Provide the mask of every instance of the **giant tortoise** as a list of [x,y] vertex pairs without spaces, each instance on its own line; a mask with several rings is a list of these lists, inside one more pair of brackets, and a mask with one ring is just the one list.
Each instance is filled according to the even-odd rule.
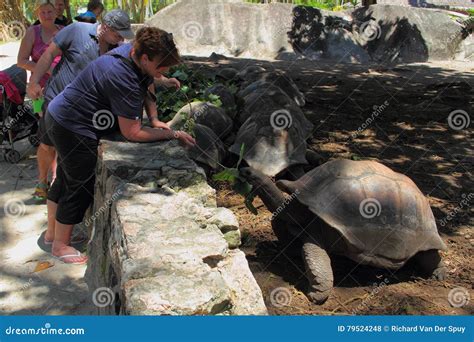
[[248,165],[262,172],[268,176],[282,176],[282,173],[288,173],[299,176],[303,174],[302,169],[304,165],[308,164],[306,144],[306,139],[310,136],[313,126],[298,106],[291,101],[286,104],[281,106],[276,104],[267,97],[260,98],[267,100],[265,107],[256,107],[252,115],[250,115],[238,131],[237,136],[233,144],[228,150],[238,156],[243,143],[244,145],[244,154],[243,159]]
[[[262,173],[251,168],[241,168],[241,173],[253,186],[256,192],[273,214],[272,228],[281,243],[290,248],[294,240],[299,241],[298,248],[302,248],[302,254],[309,286],[308,297],[316,303],[322,303],[327,299],[333,286],[333,273],[329,255],[334,254],[343,255],[359,263],[394,270],[401,268],[409,259],[413,259],[424,275],[429,275],[441,280],[445,278],[446,270],[438,251],[447,248],[438,233],[434,217],[428,201],[412,180],[403,174],[397,173],[382,164],[372,161],[333,160],[317,167],[295,181],[281,180],[274,183]],[[280,189],[291,195],[286,199]]]

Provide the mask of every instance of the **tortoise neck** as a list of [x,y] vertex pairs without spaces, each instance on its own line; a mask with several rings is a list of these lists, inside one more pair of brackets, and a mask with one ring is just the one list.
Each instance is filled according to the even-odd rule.
[[260,184],[254,184],[255,189],[256,188],[255,192],[261,199],[270,212],[275,213],[280,206],[282,205],[285,200],[283,194],[271,180],[267,177],[260,180]]

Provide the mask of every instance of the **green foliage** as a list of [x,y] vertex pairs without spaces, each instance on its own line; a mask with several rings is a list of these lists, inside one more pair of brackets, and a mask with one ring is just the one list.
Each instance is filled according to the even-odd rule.
[[[358,0],[293,0],[291,4],[296,5],[307,6],[325,10],[342,10],[344,9],[342,5],[346,3],[351,3],[355,6]],[[246,0],[247,2],[254,3],[261,3],[261,0]],[[279,1],[282,2],[284,1]]]
[[174,88],[158,88],[156,93],[157,99],[157,107],[160,119],[165,122],[171,120],[180,109],[188,103],[195,101],[204,101],[209,102],[217,106],[221,106],[222,104],[218,96],[212,94],[208,98],[204,94],[205,90],[214,84],[214,80],[206,77],[202,74],[192,70],[183,64],[172,68],[169,73],[169,77],[176,78],[182,83],[182,87],[178,91]]
[[[217,107],[222,107],[222,102],[219,96],[214,94],[205,95],[206,89],[215,84],[215,80],[206,76],[199,72],[193,71],[184,64],[170,68],[169,77],[178,79],[182,85],[178,91],[174,88],[158,88],[156,93],[157,99],[157,107],[160,120],[165,121],[165,122],[171,120],[180,109],[188,103],[196,101],[208,102]],[[235,84],[228,84],[230,91],[237,92],[238,88]]]
[[241,195],[245,198],[244,202],[246,206],[253,214],[257,215],[258,213],[257,209],[254,207],[253,202],[255,195],[252,191],[252,185],[247,182],[246,179],[240,176],[239,167],[242,161],[244,153],[245,148],[245,144],[242,144],[240,149],[239,158],[238,162],[234,168],[228,168],[212,176],[214,181],[222,181],[229,182],[232,186],[233,191]]

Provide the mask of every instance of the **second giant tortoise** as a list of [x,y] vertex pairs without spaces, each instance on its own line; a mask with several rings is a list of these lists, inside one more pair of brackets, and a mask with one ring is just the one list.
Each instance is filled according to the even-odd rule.
[[[401,268],[408,260],[412,259],[424,275],[430,275],[440,280],[445,277],[446,269],[438,252],[447,248],[438,233],[435,220],[428,201],[411,179],[404,175],[393,171],[380,163],[368,161],[335,160],[326,163],[314,169],[295,181],[280,180],[275,184],[267,177],[260,172],[250,168],[241,169],[242,174],[254,187],[255,191],[273,214],[272,228],[281,243],[289,248],[295,239],[301,242],[295,246],[301,247],[309,286],[308,297],[315,302],[322,303],[327,299],[333,286],[333,272],[329,255],[334,254],[344,255],[358,263],[394,270]],[[290,198],[285,198],[280,189],[289,194]]]

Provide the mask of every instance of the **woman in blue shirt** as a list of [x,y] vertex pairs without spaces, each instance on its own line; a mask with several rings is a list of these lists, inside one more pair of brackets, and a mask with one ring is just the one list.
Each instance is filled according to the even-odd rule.
[[[47,132],[56,149],[58,156],[57,178],[48,193],[48,216],[52,215],[56,217],[52,250],[53,255],[66,263],[81,264],[87,262],[87,258],[69,245],[73,226],[81,222],[86,211],[93,199],[98,142],[101,137],[118,129],[127,140],[137,142],[150,142],[171,139],[177,139],[186,146],[194,146],[195,140],[185,132],[172,130],[158,120],[156,106],[148,92],[153,83],[153,78],[159,78],[172,66],[180,63],[180,57],[171,34],[154,27],[144,27],[138,31],[134,43],[125,44],[90,63],[71,84],[50,102],[46,119]],[[142,127],[141,121],[143,105],[155,127],[161,128]]]

